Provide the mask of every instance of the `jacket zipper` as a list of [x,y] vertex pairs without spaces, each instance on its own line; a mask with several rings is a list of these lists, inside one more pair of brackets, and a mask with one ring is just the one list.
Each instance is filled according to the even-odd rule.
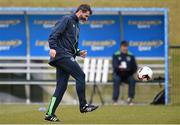
[[74,54],[72,55],[75,55],[77,51],[75,47],[75,46],[77,43],[77,25],[75,25],[75,42],[73,46],[74,50]]

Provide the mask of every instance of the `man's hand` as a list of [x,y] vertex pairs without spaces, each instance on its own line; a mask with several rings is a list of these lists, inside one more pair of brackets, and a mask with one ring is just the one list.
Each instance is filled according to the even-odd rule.
[[80,56],[83,58],[85,58],[87,54],[87,50],[83,50],[79,52]]
[[50,57],[54,58],[56,55],[56,50],[54,49],[50,49],[50,52],[49,53]]

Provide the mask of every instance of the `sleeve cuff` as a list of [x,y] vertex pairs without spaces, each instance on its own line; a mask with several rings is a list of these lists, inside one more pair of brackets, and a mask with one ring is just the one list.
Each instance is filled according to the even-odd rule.
[[77,50],[76,55],[79,56],[80,56],[80,51],[82,50],[78,49]]

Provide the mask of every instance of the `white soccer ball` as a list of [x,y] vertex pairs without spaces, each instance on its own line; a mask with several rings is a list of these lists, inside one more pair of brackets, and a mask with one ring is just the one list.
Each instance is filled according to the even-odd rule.
[[151,80],[153,76],[153,72],[151,68],[147,66],[146,66],[139,68],[139,70],[137,72],[137,77],[139,80],[146,81]]

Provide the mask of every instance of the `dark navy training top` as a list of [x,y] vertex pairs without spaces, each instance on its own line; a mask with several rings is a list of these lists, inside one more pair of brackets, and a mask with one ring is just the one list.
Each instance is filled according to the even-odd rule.
[[50,34],[48,41],[50,49],[55,49],[56,51],[56,55],[53,59],[51,56],[49,64],[53,66],[55,60],[60,59],[64,57],[74,57],[78,55],[79,55],[80,50],[78,48],[79,30],[80,32],[79,26],[79,22],[78,17],[74,14],[70,14],[72,15],[67,15],[62,17],[55,25]]

